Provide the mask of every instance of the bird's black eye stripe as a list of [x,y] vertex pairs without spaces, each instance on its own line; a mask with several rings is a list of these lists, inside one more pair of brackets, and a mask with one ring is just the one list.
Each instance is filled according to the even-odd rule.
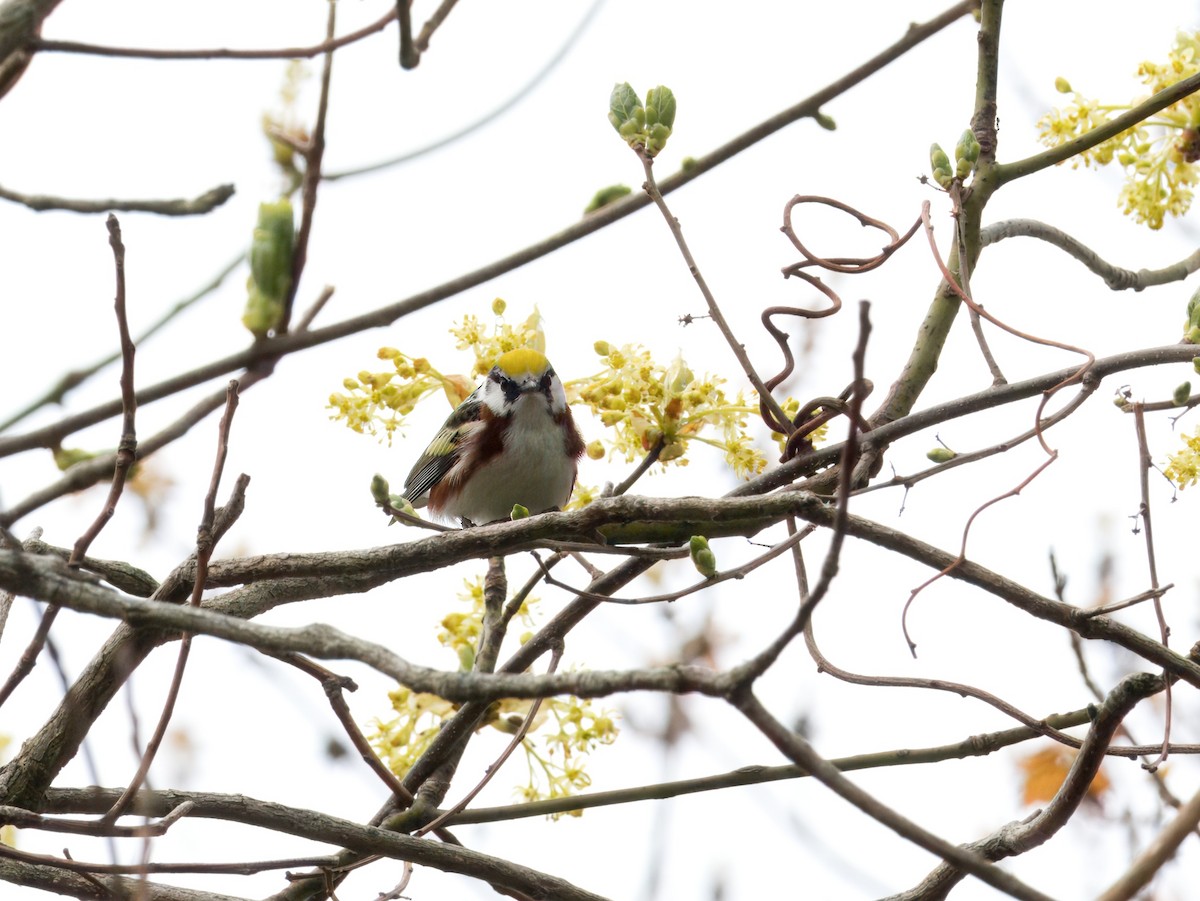
[[539,385],[539,389],[549,397],[554,373],[553,369],[547,369],[547,370],[541,379]]
[[501,377],[500,382],[506,401],[511,404],[516,402],[521,393],[519,385],[515,380],[505,377]]

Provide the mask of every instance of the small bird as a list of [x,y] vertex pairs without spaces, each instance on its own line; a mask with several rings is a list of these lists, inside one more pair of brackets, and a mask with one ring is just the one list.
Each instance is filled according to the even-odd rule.
[[500,355],[484,383],[454,410],[407,476],[403,496],[416,508],[427,506],[436,517],[462,520],[464,527],[509,519],[514,506],[520,504],[534,514],[564,506],[571,494],[584,444],[568,407],[563,384],[543,354],[529,348],[519,348]]

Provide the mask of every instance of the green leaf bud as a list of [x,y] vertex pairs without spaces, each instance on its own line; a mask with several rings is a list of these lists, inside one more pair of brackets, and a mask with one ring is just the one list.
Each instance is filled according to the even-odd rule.
[[459,660],[459,672],[469,672],[473,671],[475,663],[475,653],[473,648],[468,644],[459,644],[457,648],[457,653]]
[[1200,374],[1200,357],[1195,357],[1192,361],[1194,371]]
[[681,160],[680,165],[681,171],[686,172],[691,172],[699,165],[699,161],[695,158],[691,156],[686,156]]
[[530,517],[530,513],[529,509],[523,505],[515,503],[511,511],[510,517],[513,521]]
[[1173,392],[1172,399],[1174,404],[1181,406],[1187,403],[1191,395],[1191,384],[1189,380],[1177,385]]
[[945,447],[935,447],[926,453],[927,458],[933,462],[939,464],[948,462],[956,457],[957,453],[950,449]]
[[933,179],[941,187],[948,188],[953,180],[948,156],[938,143],[933,143],[930,150],[930,160]]
[[615,184],[597,191],[584,210],[585,215],[602,208],[631,193],[631,187],[621,184]]
[[389,489],[389,481],[381,475],[377,473],[371,478],[370,488],[372,497],[376,504],[390,504]]
[[686,451],[686,449],[682,442],[672,441],[664,446],[659,456],[659,461],[664,463],[672,461],[683,457]]
[[1186,325],[1190,328],[1200,327],[1200,288],[1190,297],[1186,309],[1188,320]]
[[837,127],[836,122],[831,116],[819,110],[814,115],[814,119],[820,128],[830,131],[834,131]]
[[955,149],[956,164],[955,175],[959,180],[965,180],[971,173],[978,158],[980,147],[972,130],[967,128],[960,137]]
[[650,127],[645,145],[647,152],[652,156],[657,155],[664,148],[671,133],[671,129],[661,123],[657,123]]
[[294,245],[294,218],[291,204],[287,197],[273,203],[259,204],[258,219],[253,235],[249,256],[251,274],[247,284],[248,296],[242,322],[257,337],[264,337],[277,326],[283,313],[285,299],[291,286]]
[[245,309],[242,317],[242,321],[246,328],[258,338],[264,338],[279,322],[283,313],[283,300],[266,295],[251,284]]
[[972,129],[965,129],[956,145],[956,160],[966,160],[972,163],[976,162],[978,158],[980,150],[980,146]]
[[250,254],[251,275],[259,289],[269,297],[282,299],[290,288],[292,273],[292,259],[294,243],[294,221],[292,205],[286,197],[274,203],[259,204],[258,221],[254,230]]
[[715,555],[709,546],[705,536],[695,535],[689,538],[689,553],[694,566],[701,575],[709,579],[714,578],[717,573],[717,563]]
[[1073,93],[1072,88],[1069,82],[1066,78],[1060,76],[1055,79],[1055,87],[1058,92],[1064,94]]
[[99,453],[79,448],[59,448],[53,450],[54,463],[60,471],[65,471],[74,465],[97,457]]

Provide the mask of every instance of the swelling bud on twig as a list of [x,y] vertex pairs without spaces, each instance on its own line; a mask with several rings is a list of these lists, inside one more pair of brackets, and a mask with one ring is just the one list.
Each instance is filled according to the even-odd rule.
[[523,505],[519,504],[514,504],[509,518],[514,521],[530,517],[530,513],[529,509]]
[[697,571],[706,578],[714,578],[717,573],[717,563],[715,555],[709,546],[707,540],[704,536],[694,535],[689,538],[689,550],[691,559]]
[[955,148],[956,164],[955,176],[960,180],[964,180],[972,173],[980,151],[980,146],[972,130],[968,129],[963,132]]
[[1177,386],[1173,391],[1172,400],[1175,405],[1182,406],[1188,402],[1191,394],[1191,385],[1190,381],[1185,381]]
[[1200,344],[1200,288],[1190,298],[1186,307],[1187,317],[1187,322],[1185,326],[1185,338],[1188,343]]
[[294,243],[294,221],[292,205],[286,197],[276,202],[260,204],[257,224],[254,230],[249,257],[251,273],[247,283],[248,298],[242,322],[258,338],[264,337],[278,325],[283,313],[285,300],[291,286]]
[[933,143],[930,149],[930,162],[933,180],[942,188],[949,188],[953,178],[949,158],[939,144]]
[[926,453],[927,458],[933,462],[939,464],[948,462],[957,457],[957,453],[950,449],[945,447],[935,447]]
[[58,447],[53,450],[53,457],[56,467],[61,471],[65,471],[73,465],[95,458],[99,453],[79,448],[66,448]]
[[600,209],[631,193],[631,188],[625,185],[617,184],[598,190],[583,211],[585,215]]
[[372,497],[376,504],[384,505],[390,503],[389,481],[381,475],[377,473],[372,478],[370,485]]

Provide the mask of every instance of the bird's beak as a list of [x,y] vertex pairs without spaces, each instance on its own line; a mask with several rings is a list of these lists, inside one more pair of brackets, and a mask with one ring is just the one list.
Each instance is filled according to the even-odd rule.
[[538,393],[540,390],[540,379],[532,376],[529,376],[518,383],[520,393],[527,394]]

